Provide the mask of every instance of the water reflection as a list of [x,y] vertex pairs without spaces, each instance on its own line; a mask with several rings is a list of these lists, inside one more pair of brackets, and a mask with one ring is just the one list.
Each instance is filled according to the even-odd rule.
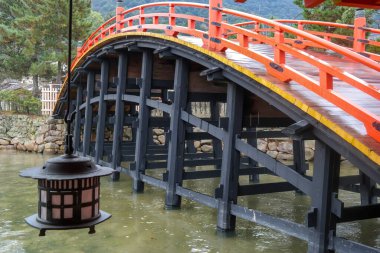
[[[307,243],[238,218],[235,236],[225,237],[218,235],[215,230],[216,218],[215,210],[184,199],[181,210],[170,211],[164,210],[164,191],[153,187],[147,186],[144,194],[132,194],[130,179],[122,174],[120,182],[112,183],[106,178],[102,178],[102,191],[101,208],[114,216],[109,221],[96,227],[98,232],[93,235],[88,235],[87,230],[61,231],[48,231],[46,237],[38,237],[38,231],[29,227],[24,223],[23,218],[36,212],[36,182],[18,177],[19,170],[28,167],[41,165],[49,157],[40,155],[11,152],[0,152],[0,253],[26,253],[42,252],[47,253],[73,252],[77,253],[86,252],[96,253],[113,252],[166,252],[170,253],[201,252],[265,252],[272,253],[283,252],[300,253],[306,251]],[[309,197],[290,193],[277,193],[259,196],[241,197],[239,203],[264,212],[293,220],[302,223],[308,209]],[[380,247],[380,228],[378,220],[370,220],[339,225],[338,232],[342,236]],[[206,193],[212,194],[219,181],[216,179],[185,182],[184,186]],[[358,198],[354,195],[346,192],[342,192],[343,199],[355,202]],[[263,180],[270,182],[274,178],[268,177]]]

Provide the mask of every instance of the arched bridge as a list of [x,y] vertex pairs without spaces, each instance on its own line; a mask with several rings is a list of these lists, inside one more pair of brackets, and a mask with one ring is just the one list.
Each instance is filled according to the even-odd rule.
[[[221,0],[211,0],[209,5],[186,2],[165,2],[148,4],[125,10],[118,5],[115,16],[98,28],[79,48],[72,66],[71,93],[67,94],[68,79],[64,83],[55,111],[57,117],[69,109],[74,120],[74,149],[80,154],[93,157],[96,162],[110,166],[117,170],[112,179],[117,180],[120,172],[129,174],[133,180],[133,191],[143,192],[145,182],[166,190],[166,208],[180,208],[182,196],[217,209],[217,228],[223,231],[234,230],[236,217],[263,225],[306,241],[310,252],[380,252],[377,248],[342,238],[335,232],[339,223],[380,217],[380,207],[376,200],[380,193],[377,185],[380,181],[380,84],[380,55],[372,53],[379,49],[380,44],[368,34],[379,34],[380,30],[367,27],[363,13],[357,11],[354,25],[300,20],[272,20],[224,8]],[[292,191],[310,196],[310,207],[303,224],[269,215],[237,203],[240,196]],[[293,144],[293,163],[285,162],[269,152],[262,152],[261,142],[280,138]],[[212,196],[183,186],[183,181],[220,177],[220,183]],[[339,190],[352,191],[360,196],[360,204],[348,207],[339,197]],[[316,143],[313,167],[305,161],[305,143]],[[357,169],[355,174],[346,175],[340,167],[341,156],[348,159]],[[196,115],[193,105],[205,101],[210,111],[208,116]],[[277,176],[279,181],[270,183],[260,182],[260,174]],[[199,152],[199,143],[211,140],[213,149]],[[63,98],[68,95],[74,99],[67,108]],[[243,185],[243,177],[250,177],[252,183]],[[164,133],[166,138],[157,139],[156,131]]]

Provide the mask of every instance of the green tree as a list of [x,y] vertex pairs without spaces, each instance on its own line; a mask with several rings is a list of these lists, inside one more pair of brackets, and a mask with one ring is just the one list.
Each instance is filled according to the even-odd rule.
[[[69,0],[18,0],[12,1],[4,0],[0,0],[0,45],[4,46],[0,51],[0,66],[4,71],[6,75],[16,78],[28,74],[33,75],[33,92],[36,97],[38,90],[38,77],[44,77],[50,79],[56,75],[57,82],[61,82],[63,63],[66,62],[67,38],[68,8]],[[100,14],[94,13],[91,9],[91,0],[74,0],[73,25],[73,41],[83,40],[91,33],[94,28],[100,25],[103,21]],[[73,50],[73,55],[75,52],[75,44]]]
[[[24,89],[19,89],[15,90],[4,90],[0,91],[0,101],[2,101],[11,104],[12,107],[15,112],[19,113],[36,114],[40,114],[41,108],[41,101],[33,96],[32,92]],[[1,108],[0,108],[1,111],[3,109]]]
[[[294,0],[294,4],[295,4],[301,8],[304,19],[309,20],[314,20],[332,22],[350,24],[354,23],[355,12],[356,8],[348,7],[336,6],[333,0],[326,0],[325,2],[314,8],[305,8],[304,4],[304,0]],[[369,23],[373,23],[371,18],[375,10],[365,10],[366,16]]]
[[[332,22],[337,23],[350,24],[354,24],[355,16],[355,12],[357,8],[337,6],[336,5],[333,0],[326,0],[325,2],[314,8],[304,8],[304,0],[294,0],[295,4],[302,8],[302,12],[304,19],[309,20],[314,20]],[[348,36],[353,36],[353,30],[347,29],[336,29],[328,27],[312,25],[307,28],[311,30],[322,31],[326,31]],[[373,23],[372,17],[374,13],[374,10],[365,10],[365,14],[367,19],[368,27]],[[338,39],[334,39],[331,41],[348,46],[352,46],[352,42],[350,41]]]

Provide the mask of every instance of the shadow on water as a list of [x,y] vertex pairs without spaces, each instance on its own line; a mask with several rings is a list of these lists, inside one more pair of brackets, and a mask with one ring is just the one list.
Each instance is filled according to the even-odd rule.
[[[106,178],[102,178],[101,209],[110,213],[114,216],[107,222],[96,227],[97,233],[93,235],[88,235],[87,230],[63,231],[48,231],[46,237],[38,237],[38,231],[29,227],[24,223],[23,218],[36,212],[37,195],[36,181],[19,177],[18,173],[21,169],[41,165],[49,157],[41,155],[1,151],[0,156],[0,253],[29,253],[40,252],[49,253],[72,252],[79,253],[83,252],[99,253],[110,252],[114,253],[123,252],[166,252],[170,253],[201,252],[264,252],[273,253],[281,252],[298,253],[305,252],[307,247],[305,242],[238,218],[236,232],[229,236],[219,236],[216,230],[216,211],[212,209],[185,199],[181,210],[168,211],[164,209],[164,191],[153,187],[147,186],[144,194],[133,194],[131,188],[131,180],[122,174],[120,182],[112,182]],[[308,207],[309,201],[308,197],[289,192],[239,198],[239,203],[261,211],[303,223]],[[380,246],[380,228],[378,220],[371,220],[340,225],[337,234],[372,245]],[[187,187],[211,194],[218,183],[218,178],[209,180],[200,180],[183,183]],[[343,191],[342,196],[349,200],[354,197]],[[263,180],[272,181],[269,176]]]

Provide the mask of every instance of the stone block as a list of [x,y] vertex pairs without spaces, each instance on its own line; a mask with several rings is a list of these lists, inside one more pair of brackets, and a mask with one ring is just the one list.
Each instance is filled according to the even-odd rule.
[[257,147],[260,151],[265,152],[267,151],[268,146],[267,142],[263,139],[258,139],[257,142]]
[[277,159],[280,160],[291,161],[293,160],[293,156],[292,154],[284,153],[280,153],[277,155]]
[[18,143],[16,147],[17,150],[22,151],[26,151],[26,149],[24,145],[20,143]]
[[61,136],[62,132],[60,131],[54,130],[50,130],[48,133],[48,135],[53,136]]
[[40,144],[42,145],[38,145],[37,152],[40,153],[44,152],[45,144]]
[[59,136],[47,136],[44,140],[45,143],[49,143],[49,142],[53,143],[57,141],[62,141],[63,139],[63,137]]
[[314,150],[312,148],[306,147],[305,150],[305,159],[308,161],[312,161],[314,158]]
[[275,141],[269,141],[268,144],[268,150],[273,151],[277,151],[277,142]]
[[9,145],[10,143],[10,141],[9,140],[1,139],[0,140],[0,145]]
[[42,134],[40,134],[36,136],[35,140],[38,145],[42,144],[44,141],[44,135]]
[[267,151],[267,154],[273,158],[276,159],[278,155],[278,152],[276,151],[271,150]]
[[48,142],[50,143],[46,143],[45,146],[45,150],[48,149],[54,149],[55,150],[59,148],[59,145],[58,145],[54,143]]
[[277,149],[278,151],[283,153],[292,154],[293,152],[293,146],[291,142],[280,142],[278,145]]
[[165,138],[166,140],[165,135],[160,135],[158,136],[158,140],[161,144],[165,144]]
[[35,143],[35,141],[33,140],[29,140],[25,142],[24,145],[26,149],[26,150],[31,152],[34,151]]
[[213,146],[209,145],[202,145],[201,147],[201,151],[207,153],[208,152],[212,152],[213,150]]
[[46,122],[48,124],[56,124],[59,122],[57,120],[51,117],[49,117]]
[[211,145],[212,144],[212,140],[210,139],[206,140],[201,140],[200,143],[202,145]]
[[156,128],[154,129],[153,130],[153,134],[158,135],[156,136],[163,135],[164,134],[164,130],[162,129]]

